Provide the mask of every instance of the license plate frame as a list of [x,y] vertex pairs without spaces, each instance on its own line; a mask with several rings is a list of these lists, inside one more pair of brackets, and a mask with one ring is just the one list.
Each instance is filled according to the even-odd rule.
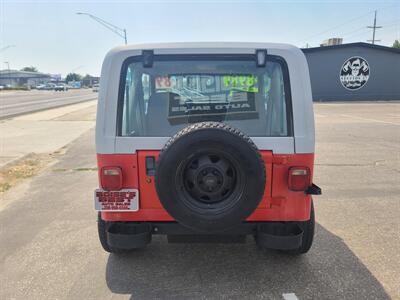
[[107,212],[134,212],[139,210],[139,193],[138,189],[122,189],[118,191],[107,191],[103,189],[96,189],[94,192],[94,207],[96,211]]

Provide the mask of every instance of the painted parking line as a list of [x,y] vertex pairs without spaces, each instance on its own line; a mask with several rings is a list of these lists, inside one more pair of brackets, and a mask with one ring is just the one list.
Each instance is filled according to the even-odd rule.
[[345,114],[341,114],[341,116],[347,117],[350,118],[362,120],[367,121],[378,123],[388,124],[393,125],[400,125],[400,123],[385,121],[362,117],[350,115]]
[[282,295],[284,299],[285,300],[298,300],[297,295],[296,297],[295,293],[286,293],[282,294]]

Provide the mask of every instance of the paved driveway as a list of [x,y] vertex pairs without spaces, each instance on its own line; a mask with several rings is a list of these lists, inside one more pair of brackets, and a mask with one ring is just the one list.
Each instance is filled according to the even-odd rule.
[[109,255],[102,250],[97,239],[95,213],[92,208],[92,192],[97,183],[97,173],[90,168],[95,167],[95,152],[93,142],[93,129],[87,132],[69,146],[67,153],[36,178],[21,184],[7,192],[0,201],[0,299],[35,299],[246,299],[335,299],[400,299],[399,273],[400,175],[399,157],[400,149],[399,104],[386,103],[382,104],[316,104],[317,134],[317,160],[315,180],[323,189],[324,194],[316,199],[317,228],[314,246],[308,254],[301,257],[293,257],[270,251],[261,252],[250,238],[246,244],[228,245],[202,244],[168,244],[164,237],[154,237],[148,248],[125,255]]

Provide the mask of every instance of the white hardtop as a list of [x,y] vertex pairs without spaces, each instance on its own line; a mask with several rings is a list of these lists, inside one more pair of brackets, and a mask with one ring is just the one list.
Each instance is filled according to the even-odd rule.
[[119,83],[121,76],[121,70],[123,63],[127,58],[141,55],[143,50],[152,50],[155,55],[184,54],[254,54],[256,50],[261,49],[267,50],[268,55],[278,56],[285,60],[289,71],[290,86],[292,103],[294,137],[251,137],[254,142],[260,150],[271,150],[277,154],[308,153],[314,153],[315,142],[314,131],[314,118],[310,79],[307,61],[302,51],[298,48],[289,44],[267,43],[235,42],[195,42],[193,43],[163,43],[128,45],[114,48],[107,53],[102,66],[97,112],[96,129],[96,149],[98,154],[124,154],[133,153],[137,150],[161,150],[170,137],[123,137],[117,136],[117,111],[119,88]]
[[[192,53],[201,54],[200,49],[206,49],[207,51],[202,53],[211,53],[207,50],[212,49],[223,49],[222,53],[238,53],[236,49],[274,49],[291,50],[295,52],[300,50],[296,47],[290,44],[274,43],[267,43],[245,42],[177,42],[173,43],[150,43],[138,44],[124,45],[116,47],[110,50],[107,55],[111,55],[118,53],[122,51],[141,50],[154,50],[154,54],[162,54],[156,50],[161,50],[174,49],[173,53],[178,53],[175,51],[186,51],[184,52],[178,52],[181,53]],[[245,53],[250,53],[248,52],[242,52]]]

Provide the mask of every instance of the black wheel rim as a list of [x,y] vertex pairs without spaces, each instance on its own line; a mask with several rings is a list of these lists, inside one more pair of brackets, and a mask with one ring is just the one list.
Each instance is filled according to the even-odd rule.
[[181,186],[181,190],[185,191],[187,203],[191,206],[213,208],[221,208],[227,205],[227,202],[233,202],[241,188],[239,188],[241,180],[237,162],[227,154],[222,152],[201,152],[193,155],[182,163],[180,168],[181,172],[177,172],[178,182]]

